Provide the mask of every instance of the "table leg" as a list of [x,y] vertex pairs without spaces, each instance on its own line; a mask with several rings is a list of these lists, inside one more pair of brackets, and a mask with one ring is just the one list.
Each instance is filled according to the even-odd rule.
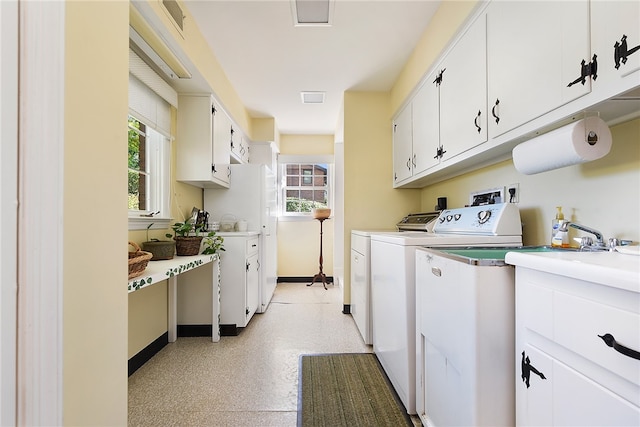
[[177,276],[173,276],[168,279],[168,342],[175,342],[177,338]]

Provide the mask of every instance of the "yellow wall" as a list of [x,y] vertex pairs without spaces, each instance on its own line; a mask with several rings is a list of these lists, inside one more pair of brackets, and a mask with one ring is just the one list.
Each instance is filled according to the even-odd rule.
[[240,127],[253,139],[252,122],[243,104],[208,45],[187,8],[183,8],[185,27],[182,35],[179,34],[166,14],[162,9],[162,2],[155,0],[147,0],[147,4],[151,7],[166,29],[170,32],[177,43],[194,64],[199,72],[205,79],[226,111]]
[[451,39],[465,22],[470,14],[478,4],[478,0],[464,1],[457,1],[448,0],[442,2],[420,39],[410,58],[403,69],[391,92],[391,113],[393,114],[400,108],[411,92],[431,67],[434,62],[450,43]]
[[[519,207],[523,223],[523,240],[526,245],[539,245],[550,244],[550,227],[556,211],[555,207],[561,204],[566,219],[578,222],[601,231],[606,238],[613,237],[640,240],[640,177],[640,118],[611,127],[613,143],[610,153],[602,159],[581,165],[577,165],[533,175],[523,175],[516,171],[511,160],[430,186],[422,190],[422,209],[429,210],[435,205],[437,196],[447,196],[449,207],[460,207],[469,202],[468,195],[472,191],[518,183],[520,188],[520,200]],[[585,235],[572,229],[570,236]]]
[[[307,277],[315,275],[319,269],[319,222],[311,219],[297,220],[287,220],[280,218],[278,224],[278,263],[277,272],[279,277]],[[333,155],[334,140],[333,135],[280,135],[280,155]],[[333,254],[334,228],[332,219],[323,222],[323,272],[329,276],[333,276]]]
[[127,277],[126,256],[127,220],[126,175],[127,153],[125,120],[128,109],[128,25],[129,11],[127,2],[66,2],[65,83],[65,106],[64,189],[62,194],[64,211],[63,269],[63,420],[65,425],[127,425]]
[[[128,341],[128,358],[131,358],[167,331],[167,280],[153,286],[154,290],[150,292],[153,296],[149,298],[143,298],[138,295],[141,291],[137,291],[129,295],[129,305],[128,309],[130,317],[128,329],[129,334]],[[171,200],[171,216],[175,222],[181,222],[188,218],[193,207],[202,208],[202,189],[179,182],[174,180],[176,164],[176,152],[178,141],[172,141],[171,172],[172,191]],[[146,230],[129,231],[128,240],[136,243],[142,247],[142,243],[148,239]],[[166,239],[165,234],[169,233],[173,234],[173,230],[171,228],[160,230],[149,230],[149,238]],[[177,115],[176,109],[172,109],[172,134],[175,134]],[[136,319],[144,319],[144,322],[136,321]]]
[[404,216],[410,212],[417,212],[420,207],[420,194],[418,189],[400,190],[393,189],[392,139],[391,114],[389,106],[389,93],[347,92],[344,99],[344,256],[344,304],[350,303],[350,236],[353,229],[367,230],[372,229],[390,229]]

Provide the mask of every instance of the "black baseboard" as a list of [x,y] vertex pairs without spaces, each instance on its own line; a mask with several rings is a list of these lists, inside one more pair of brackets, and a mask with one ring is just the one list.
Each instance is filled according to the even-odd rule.
[[221,324],[220,327],[220,335],[223,336],[237,336],[242,328],[238,328],[236,324]]
[[350,304],[344,304],[342,313],[345,314],[351,314],[350,308]]
[[201,325],[177,325],[177,337],[212,337],[212,324],[203,324]]
[[130,376],[145,363],[149,360],[156,354],[165,346],[168,344],[168,332],[166,332],[159,337],[135,355],[129,359],[128,364],[128,375]]
[[[278,277],[277,282],[280,283],[309,283],[313,280],[313,276],[299,276],[297,277]],[[331,276],[326,276],[327,283],[333,283],[333,277]],[[315,283],[322,283],[317,281]]]

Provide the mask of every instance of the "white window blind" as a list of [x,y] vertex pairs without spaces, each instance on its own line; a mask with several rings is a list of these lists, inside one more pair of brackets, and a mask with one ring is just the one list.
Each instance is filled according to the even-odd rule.
[[170,136],[171,114],[171,105],[177,108],[178,104],[176,91],[170,86],[159,76],[138,56],[131,50],[129,50],[129,107],[132,114],[166,136]]

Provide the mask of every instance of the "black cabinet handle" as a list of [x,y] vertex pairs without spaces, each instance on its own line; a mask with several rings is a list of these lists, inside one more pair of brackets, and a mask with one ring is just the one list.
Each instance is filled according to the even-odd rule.
[[496,109],[498,106],[500,102],[499,99],[496,99],[496,101],[492,109],[492,115],[495,119],[496,124],[498,124],[500,120],[499,116],[496,113]]
[[443,79],[443,75],[446,69],[445,67],[444,69],[442,69],[433,82],[436,86],[440,86],[441,84]]
[[545,375],[534,367],[531,363],[529,357],[522,350],[521,369],[521,379],[525,384],[528,389],[530,386],[530,377],[531,373],[539,376],[543,380],[547,379]]
[[614,46],[614,56],[615,68],[619,69],[621,63],[626,64],[628,56],[640,50],[640,44],[628,50],[627,37],[624,33],[619,43],[617,40]]
[[443,156],[446,152],[443,146],[439,146],[437,149],[436,154],[436,156],[434,156],[434,159],[438,159],[443,157]]
[[583,86],[586,82],[587,77],[591,77],[595,81],[597,78],[597,71],[598,65],[597,60],[597,56],[598,55],[594,54],[591,62],[587,63],[584,59],[581,62],[581,75],[573,81],[568,84],[567,87],[570,87],[580,82]]
[[474,120],[474,124],[477,129],[477,132],[480,133],[481,131],[481,127],[479,125],[478,120],[480,119],[481,115],[481,111],[479,110],[477,115]]
[[215,165],[216,164],[212,164],[212,165],[211,169],[212,173],[217,173],[217,171]]
[[603,335],[598,335],[605,343],[607,346],[611,347],[615,350],[624,355],[634,359],[640,360],[640,352],[634,350],[617,343],[614,337],[611,334],[607,333]]

